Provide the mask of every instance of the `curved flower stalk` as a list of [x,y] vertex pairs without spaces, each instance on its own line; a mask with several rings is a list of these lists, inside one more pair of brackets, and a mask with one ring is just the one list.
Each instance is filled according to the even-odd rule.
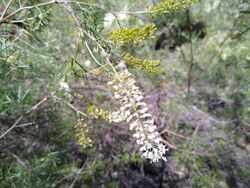
[[190,6],[195,3],[199,2],[199,0],[166,0],[163,2],[161,2],[155,6],[153,5],[149,5],[147,6],[147,10],[154,16],[161,15],[159,16],[170,13],[170,11],[179,11],[180,9],[184,9]]
[[130,124],[130,130],[134,132],[133,137],[136,138],[137,144],[141,145],[140,146],[140,150],[142,153],[142,157],[148,159],[152,162],[157,162],[162,159],[167,160],[164,156],[167,150],[166,146],[162,143],[162,139],[157,131],[157,126],[155,125],[151,115],[148,111],[147,105],[142,101],[143,97],[141,92],[137,86],[135,86],[135,81],[127,70],[125,70],[118,73],[119,78],[116,78],[109,82],[108,81],[108,85],[111,86],[114,93],[114,98],[119,101],[120,105],[120,111],[111,113],[114,115],[116,112],[116,116],[113,116],[113,121],[119,121],[126,120],[126,122]]

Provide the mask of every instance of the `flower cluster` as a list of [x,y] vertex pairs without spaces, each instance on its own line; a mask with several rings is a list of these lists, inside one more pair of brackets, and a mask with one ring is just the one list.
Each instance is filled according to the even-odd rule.
[[152,73],[155,74],[160,75],[158,74],[162,74],[165,72],[162,69],[158,68],[160,65],[160,61],[158,60],[145,60],[139,59],[127,53],[124,55],[124,59],[126,64],[127,65],[134,68],[141,68],[141,69]]
[[153,5],[149,5],[147,6],[147,10],[154,16],[167,14],[171,11],[179,11],[180,9],[184,9],[190,6],[195,3],[199,2],[199,0],[167,0],[163,2],[161,2],[155,6]]
[[90,105],[87,111],[87,114],[91,117],[95,119],[100,119],[100,118],[105,120],[107,121],[111,121],[109,120],[110,112],[110,111],[100,108],[98,108],[94,105]]
[[92,141],[89,137],[88,135],[89,133],[88,125],[86,124],[82,124],[80,120],[77,125],[75,127],[76,132],[76,136],[75,136],[77,141],[81,147],[85,148],[88,147],[92,147]]
[[111,81],[107,83],[112,89],[114,93],[114,98],[119,101],[120,105],[120,109],[117,113],[118,117],[117,121],[126,120],[130,125],[130,130],[134,132],[133,137],[136,138],[137,144],[141,145],[140,146],[140,150],[142,153],[142,157],[148,159],[152,162],[157,162],[162,159],[167,160],[164,156],[167,150],[166,146],[162,143],[162,139],[157,131],[157,126],[155,125],[151,115],[148,111],[147,105],[142,101],[143,97],[141,92],[137,86],[135,86],[135,81],[130,73],[126,70],[119,72],[117,77],[116,77]]
[[113,31],[112,30],[109,34],[109,36],[114,42],[115,40],[117,46],[122,45],[130,43],[138,44],[139,43],[143,40],[151,36],[155,35],[156,31],[156,28],[154,24],[148,24],[143,27],[137,27],[125,29],[121,29]]
[[121,110],[111,112],[111,111],[105,109],[99,108],[98,108],[94,105],[90,105],[87,111],[87,114],[91,117],[95,119],[102,119],[108,122],[117,122],[115,123],[121,122],[125,120],[124,117],[123,112],[119,111]]

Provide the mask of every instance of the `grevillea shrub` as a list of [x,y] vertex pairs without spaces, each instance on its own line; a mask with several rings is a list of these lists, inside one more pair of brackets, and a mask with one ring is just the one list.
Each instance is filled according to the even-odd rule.
[[[1,48],[8,49],[12,48],[17,51],[17,48],[21,48],[20,54],[13,54],[6,58],[7,61],[18,59],[17,56],[22,54],[22,48],[14,44],[17,41],[22,41],[27,45],[26,41],[28,37],[35,42],[40,40],[37,34],[44,29],[53,21],[49,17],[54,7],[64,11],[76,27],[72,35],[77,37],[76,45],[74,43],[75,53],[72,57],[71,65],[70,69],[76,77],[83,78],[97,70],[110,81],[107,83],[112,91],[115,99],[119,106],[119,110],[115,111],[112,109],[105,110],[97,107],[99,105],[93,105],[86,96],[82,98],[89,106],[87,113],[78,110],[72,105],[63,100],[58,96],[56,91],[52,91],[49,96],[24,113],[19,120],[1,134],[0,139],[2,139],[13,130],[22,118],[31,113],[45,101],[51,98],[67,105],[75,111],[78,118],[78,122],[75,128],[76,133],[75,138],[83,148],[92,146],[92,140],[88,137],[89,127],[84,121],[89,116],[96,118],[101,117],[110,122],[119,122],[124,121],[128,123],[133,136],[140,147],[141,155],[152,162],[159,162],[161,159],[166,160],[165,156],[168,149],[157,130],[157,126],[154,122],[153,118],[145,102],[143,102],[143,95],[136,83],[135,79],[128,70],[128,68],[138,68],[149,72],[155,75],[159,75],[164,73],[160,66],[160,60],[149,60],[135,56],[127,52],[126,48],[130,46],[136,46],[154,37],[158,28],[152,23],[141,23],[137,25],[130,26],[129,24],[121,26],[118,19],[122,17],[120,13],[115,13],[88,1],[84,2],[60,0],[40,2],[34,1],[11,1],[2,1],[0,22],[1,30]],[[121,14],[140,14],[140,12],[153,16],[160,16],[186,8],[194,3],[199,2],[196,0],[187,0],[169,1],[167,0],[153,6],[150,2],[145,6],[143,11],[136,12],[124,12]],[[94,65],[85,64],[88,68],[84,67],[78,60],[81,50],[92,60]],[[108,14],[111,21],[117,22],[117,27],[112,26],[112,24],[104,24],[106,28],[103,32],[103,17]],[[65,82],[59,81],[58,85],[69,93],[69,87]],[[137,1],[133,5],[143,7],[144,3]],[[45,40],[45,46],[54,49]],[[65,81],[68,75],[62,75]],[[123,65],[121,68],[120,63],[121,61]],[[27,44],[34,49],[31,44]]]

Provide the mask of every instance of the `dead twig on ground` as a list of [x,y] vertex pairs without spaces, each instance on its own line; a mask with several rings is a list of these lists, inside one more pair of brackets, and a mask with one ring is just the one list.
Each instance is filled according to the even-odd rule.
[[161,130],[161,134],[167,133],[166,132],[181,138],[184,139],[186,139],[186,137],[184,137],[184,136],[174,132],[166,128],[162,131]]
[[163,142],[172,149],[177,150],[177,147],[174,145],[170,143],[164,139],[162,139]]

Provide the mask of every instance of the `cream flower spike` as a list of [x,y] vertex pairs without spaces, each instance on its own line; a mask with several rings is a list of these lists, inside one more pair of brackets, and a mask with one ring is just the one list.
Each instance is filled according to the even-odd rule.
[[118,72],[118,76],[111,81],[107,84],[112,88],[114,95],[115,99],[120,102],[120,110],[110,114],[109,120],[115,122],[119,122],[124,120],[130,124],[130,130],[134,132],[133,137],[136,138],[136,142],[140,145],[140,150],[142,153],[142,157],[150,160],[150,162],[157,162],[161,160],[166,161],[165,155],[168,150],[168,148],[162,143],[162,139],[157,131],[157,127],[154,123],[152,116],[148,111],[147,105],[142,101],[143,97],[139,87],[135,86],[135,81],[131,74],[126,68],[125,70]]

